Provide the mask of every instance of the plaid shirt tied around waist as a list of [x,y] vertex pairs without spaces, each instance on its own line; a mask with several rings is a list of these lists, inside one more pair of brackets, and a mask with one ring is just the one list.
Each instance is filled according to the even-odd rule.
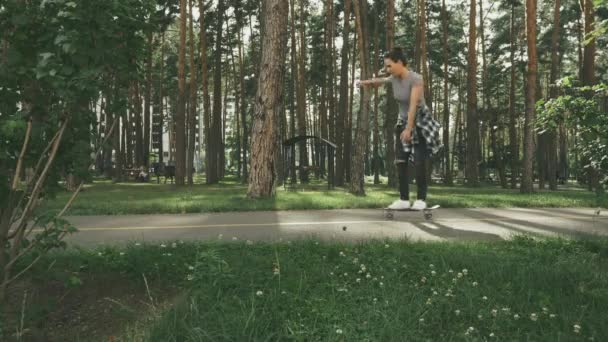
[[[442,146],[439,136],[441,125],[432,116],[430,109],[425,105],[419,107],[416,113],[415,122],[416,127],[419,128],[426,142],[429,151],[431,155],[436,155]],[[418,129],[412,129],[412,141],[409,143],[402,143],[404,152],[409,153],[413,152],[414,145],[419,144]],[[400,117],[397,122],[397,126],[401,125],[405,126],[405,123]]]

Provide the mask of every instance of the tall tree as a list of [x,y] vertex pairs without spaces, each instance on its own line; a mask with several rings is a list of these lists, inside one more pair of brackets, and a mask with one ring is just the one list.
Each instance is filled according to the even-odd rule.
[[212,156],[211,141],[211,136],[210,132],[211,130],[210,117],[211,113],[210,106],[209,83],[208,76],[207,49],[207,42],[205,20],[205,9],[203,5],[203,0],[198,0],[199,8],[199,14],[200,46],[199,45],[200,53],[201,73],[203,102],[203,140],[205,148],[205,161],[206,183],[210,184],[209,174],[211,173],[211,168],[212,164],[211,160]]
[[[297,103],[298,129],[298,133],[301,137],[307,134],[307,122],[306,118],[307,114],[306,105],[306,48],[305,23],[304,0],[299,0],[300,20],[299,31],[300,45],[298,57],[298,72]],[[308,173],[301,171],[309,165],[306,141],[302,141],[299,146],[299,155],[300,181],[304,183],[308,181]]]
[[[394,142],[395,138],[394,129],[397,119],[397,103],[393,95],[392,85],[388,84],[385,86],[386,96],[386,107],[384,121],[384,130],[385,142],[386,160],[388,183],[390,187],[396,186],[398,179],[394,162],[395,158],[395,147]],[[395,22],[395,4],[394,0],[387,0],[386,43],[386,47],[388,51],[392,50],[394,48]]]
[[[354,151],[352,161],[352,166],[350,188],[350,193],[361,195],[365,194],[364,185],[365,155],[369,134],[369,106],[371,91],[368,87],[361,87],[362,94],[355,134],[355,141],[357,142],[354,147]],[[356,27],[357,33],[360,38],[358,41],[360,67],[362,79],[369,79],[371,75],[370,69],[369,44],[369,35],[366,29],[368,27],[367,22],[367,0],[354,0],[354,7]]]
[[[378,87],[374,87],[374,100],[373,123],[373,134],[372,161],[372,169],[374,177],[374,184],[380,184],[380,167],[379,144],[379,129],[378,125],[379,109],[379,96]],[[379,29],[378,16],[376,16],[374,22],[374,62],[379,60],[380,47],[379,46]],[[374,76],[378,77],[377,71],[374,70]],[[376,10],[378,10],[379,6],[375,6]]]
[[220,168],[224,167],[221,163],[220,154],[224,153],[222,146],[222,55],[222,37],[223,27],[226,5],[225,1],[219,1],[216,10],[216,25],[215,48],[213,52],[213,65],[214,69],[213,80],[213,102],[210,134],[211,164],[208,169],[207,184],[214,184],[218,183],[221,176]]
[[536,88],[537,76],[537,62],[536,39],[536,14],[537,4],[536,0],[526,0],[526,34],[528,49],[528,70],[527,74],[526,111],[524,129],[524,153],[522,173],[522,179],[520,189],[521,193],[529,193],[533,192],[533,170],[534,138],[533,133],[535,118]]
[[449,79],[448,68],[449,57],[448,50],[448,14],[445,0],[442,0],[442,18],[443,40],[443,56],[444,64],[443,68],[444,78],[443,92],[444,90],[443,101],[443,134],[444,156],[444,172],[445,176],[444,180],[444,184],[449,186],[453,185],[452,171],[451,167],[450,158],[449,133],[449,103],[448,80]]
[[185,110],[186,98],[185,87],[186,83],[185,76],[185,70],[186,30],[187,14],[186,5],[186,0],[180,0],[179,45],[178,70],[178,98],[177,111],[175,120],[176,152],[176,158],[175,183],[178,185],[184,185],[186,172],[186,147],[185,124]]
[[164,148],[163,144],[164,128],[164,105],[163,107],[164,99],[163,94],[164,68],[165,38],[165,33],[163,30],[161,38],[161,43],[160,50],[161,48],[160,63],[160,73],[158,83],[158,111],[159,115],[158,122],[159,120],[157,133],[158,135],[158,161],[163,164],[164,160]]
[[351,0],[344,0],[344,17],[341,56],[340,79],[340,85],[338,111],[336,122],[336,186],[343,186],[345,177],[345,158],[350,158],[344,154],[345,135],[344,129],[346,125],[344,121],[348,118],[349,88],[348,66],[349,64],[349,38],[350,30]]
[[510,44],[510,69],[511,73],[510,78],[509,103],[509,139],[511,151],[511,188],[515,189],[517,186],[519,171],[519,146],[516,125],[517,118],[516,117],[516,96],[515,98],[516,70],[515,60],[516,42],[515,11],[516,2],[511,0],[510,32],[509,34]]
[[[289,22],[290,30],[290,86],[290,101],[289,99],[291,119],[290,120],[290,138],[297,136],[296,123],[297,119],[296,108],[296,101],[298,92],[297,89],[298,85],[297,78],[297,53],[296,32],[297,30],[295,18],[295,0],[290,0],[289,8],[290,6],[290,24]],[[296,164],[296,149],[294,144],[291,148],[291,155],[289,168],[290,172],[290,183],[294,184],[297,183]]]
[[[593,0],[581,0],[581,4],[583,13],[584,25],[584,32],[586,40],[583,53],[582,78],[583,84],[586,86],[592,86],[596,84],[595,67],[595,57],[596,45],[595,38],[588,37],[594,29],[594,22],[595,12],[593,2]],[[589,190],[593,189],[600,190],[599,174],[595,166],[591,166],[587,167],[589,179]],[[590,98],[593,94],[589,92],[585,95]],[[588,161],[585,157],[584,164],[588,164]]]
[[193,185],[195,143],[197,130],[196,124],[197,122],[197,69],[194,60],[195,51],[194,46],[193,16],[192,14],[193,0],[189,0],[189,33],[190,37],[189,42],[189,56],[190,70],[189,87],[190,93],[188,117],[188,138],[187,161],[187,167],[186,172],[188,184]]
[[283,78],[287,36],[285,32],[287,28],[288,4],[286,0],[263,0],[265,18],[262,22],[263,27],[261,65],[253,117],[251,155],[251,169],[249,180],[248,197],[252,198],[269,197],[274,195],[276,166],[275,161],[275,152],[277,148],[277,123],[282,112],[283,92]]
[[485,22],[485,17],[483,9],[483,0],[479,0],[480,14],[480,31],[482,51],[483,69],[483,81],[482,79],[484,100],[483,103],[483,112],[487,118],[489,116],[490,123],[489,127],[490,143],[495,166],[501,186],[506,189],[507,183],[506,178],[502,153],[502,141],[499,146],[498,134],[500,127],[498,117],[498,110],[492,106],[490,86],[488,78],[488,69],[486,47]]
[[466,164],[466,177],[468,186],[479,186],[479,168],[478,164],[479,160],[479,122],[477,110],[477,65],[476,42],[477,38],[476,23],[476,4],[475,0],[470,0],[469,30],[468,60],[467,97],[467,133]]
[[[241,171],[243,183],[248,179],[248,161],[247,154],[248,138],[249,134],[247,126],[247,108],[246,103],[245,80],[245,66],[243,52],[244,48],[242,43],[242,39],[239,39],[239,64],[240,82],[239,84],[241,96],[240,99],[241,102],[239,107],[240,111],[239,115],[240,115],[242,133],[240,137],[241,141],[242,151],[242,160],[241,164],[242,172]],[[239,37],[243,37],[241,29],[239,30]]]
[[150,108],[152,105],[152,98],[151,94],[152,90],[152,58],[154,46],[153,45],[153,35],[151,29],[147,34],[147,41],[146,72],[145,98],[144,101],[145,105],[144,110],[143,155],[143,162],[146,167],[149,167],[150,144],[151,144],[150,135],[150,125],[151,117]]
[[[550,83],[550,97],[555,99],[558,95],[558,90],[555,85],[558,76],[559,60],[558,56],[559,48],[560,22],[560,12],[561,0],[555,0],[554,10],[553,29],[551,40],[551,60]],[[557,175],[558,171],[557,166],[557,133],[555,130],[547,131],[548,137],[547,139],[548,143],[548,174],[549,188],[552,190],[557,190]],[[560,124],[560,131],[563,124]]]
[[424,93],[427,104],[432,111],[432,95],[431,91],[432,83],[430,77],[427,54],[427,30],[428,24],[426,4],[426,0],[420,0],[420,26],[421,62],[421,73],[423,77],[425,86]]

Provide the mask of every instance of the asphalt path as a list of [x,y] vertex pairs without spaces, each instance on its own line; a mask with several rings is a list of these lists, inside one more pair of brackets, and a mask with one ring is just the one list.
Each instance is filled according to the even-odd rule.
[[599,236],[608,236],[608,210],[599,211],[593,208],[567,208],[535,209],[521,208],[487,209],[441,209],[434,210],[433,220],[427,221],[421,212],[396,212],[393,220],[386,219],[382,209],[239,212],[200,214],[160,215],[84,216],[66,217],[80,230],[66,239],[70,245],[89,246],[104,244],[123,244],[131,242],[160,242],[196,240],[223,240],[280,241],[304,238],[312,238],[325,240],[358,241],[368,239],[401,239],[406,238],[416,241],[495,241],[508,239],[518,234],[524,233],[539,236],[558,236],[580,238],[593,238]]

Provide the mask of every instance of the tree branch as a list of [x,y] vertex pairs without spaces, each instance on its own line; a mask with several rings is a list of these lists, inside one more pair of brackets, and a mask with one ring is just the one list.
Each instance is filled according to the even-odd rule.
[[25,153],[28,147],[29,141],[31,136],[32,126],[32,118],[30,117],[28,121],[24,142],[18,159],[12,185],[10,190],[14,192],[17,188],[18,182],[20,177],[19,177],[21,170]]

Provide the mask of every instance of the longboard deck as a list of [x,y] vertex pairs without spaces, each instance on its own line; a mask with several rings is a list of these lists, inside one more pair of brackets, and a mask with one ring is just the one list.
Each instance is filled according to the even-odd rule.
[[411,211],[415,212],[422,211],[427,211],[434,210],[440,208],[440,205],[434,205],[434,206],[426,208],[421,210],[409,209],[392,209],[387,207],[383,209],[389,211],[402,211],[407,212]]
[[394,217],[394,213],[395,211],[400,212],[422,212],[426,220],[432,220],[433,216],[432,211],[439,208],[441,206],[439,205],[433,205],[435,206],[424,208],[426,209],[419,210],[411,209],[395,209],[385,208],[383,209],[385,218],[392,220]]

